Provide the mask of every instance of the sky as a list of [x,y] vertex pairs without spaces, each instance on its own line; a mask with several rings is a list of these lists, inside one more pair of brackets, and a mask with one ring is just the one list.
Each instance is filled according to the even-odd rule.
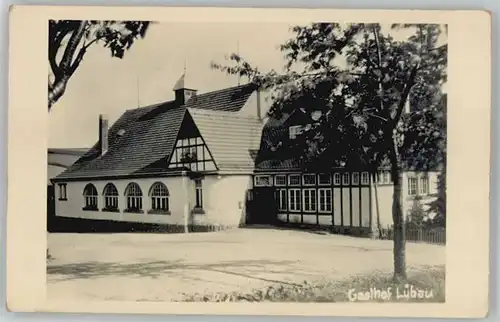
[[273,69],[280,71],[284,64],[283,56],[278,46],[291,37],[290,25],[282,23],[156,23],[151,26],[145,38],[137,41],[125,55],[123,59],[111,58],[109,50],[99,45],[92,46],[87,52],[80,66],[69,81],[65,94],[52,108],[49,115],[49,148],[80,148],[90,147],[98,140],[98,115],[103,114],[108,117],[110,124],[114,123],[126,110],[170,100],[174,97],[173,87],[186,68],[187,84],[201,93],[238,85],[237,76],[229,76],[210,67],[211,62],[224,63],[227,55],[237,51],[247,60],[262,71]]

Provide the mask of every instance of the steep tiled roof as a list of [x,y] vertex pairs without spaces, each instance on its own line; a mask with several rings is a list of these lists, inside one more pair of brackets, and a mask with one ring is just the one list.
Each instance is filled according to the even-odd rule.
[[173,102],[127,111],[118,120],[109,130],[109,149],[104,155],[100,156],[97,144],[71,167],[66,171],[57,177],[57,179],[80,177],[118,176],[132,174],[138,171],[159,159],[166,158],[170,153],[175,143],[176,136],[185,113],[185,109],[177,106]]
[[[127,111],[110,127],[108,136],[109,144],[108,150],[102,157],[99,152],[98,142],[68,169],[55,179],[94,178],[110,176],[122,176],[163,171],[167,171],[167,160],[174,146],[177,135],[187,109],[198,115],[199,127],[206,129],[215,128],[214,133],[202,133],[206,138],[209,149],[216,151],[214,157],[217,163],[226,166],[247,167],[250,159],[248,148],[259,148],[253,144],[252,140],[242,142],[242,149],[246,149],[246,158],[230,149],[226,155],[223,145],[228,143],[228,137],[233,138],[235,144],[239,142],[237,138],[242,138],[240,133],[258,135],[260,141],[260,132],[249,130],[255,125],[251,122],[239,120],[233,112],[240,111],[255,88],[252,83],[198,95],[192,98],[184,105],[180,106],[175,101],[171,101]],[[224,110],[229,114],[222,118],[212,115],[212,122],[208,114]],[[219,143],[217,138],[222,129],[228,129],[223,131],[222,140],[227,142]],[[195,112],[205,110],[207,114]],[[234,121],[230,120],[235,117]]]
[[220,170],[252,170],[254,167],[254,161],[252,155],[259,147],[262,130],[262,123],[258,118],[236,115],[232,112],[197,109],[189,108],[189,112],[192,116],[194,121],[206,143],[217,165]]
[[226,111],[235,112],[240,110],[244,105],[252,93],[256,90],[256,86],[252,84],[246,84],[238,86],[194,96],[188,100],[185,106],[188,108],[197,108],[221,111]]

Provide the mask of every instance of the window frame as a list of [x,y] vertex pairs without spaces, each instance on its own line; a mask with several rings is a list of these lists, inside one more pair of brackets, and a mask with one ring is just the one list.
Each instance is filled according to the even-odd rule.
[[351,184],[354,185],[359,185],[360,183],[360,173],[358,172],[352,172],[351,175]]
[[386,184],[391,184],[391,176],[389,171],[384,171],[383,174],[383,183]]
[[[302,185],[305,186],[315,186],[317,183],[316,178],[316,174],[310,173],[306,173],[302,175]],[[313,183],[306,183],[306,177],[311,178],[313,179]]]
[[[428,195],[429,193],[429,177],[424,175],[419,178],[418,189],[418,194],[424,196]],[[422,188],[425,186],[425,191]],[[425,185],[424,184],[422,183],[425,183]]]
[[[332,182],[332,176],[328,173],[319,173],[318,176],[317,181],[319,186],[331,186]],[[326,176],[328,178],[328,182],[325,182],[327,183],[321,181],[321,176]]]
[[59,192],[59,196],[58,200],[61,201],[67,201],[67,183],[60,183],[58,184]]
[[[156,182],[151,185],[148,195],[150,200],[150,209],[147,213],[156,214],[170,214],[170,194],[167,186],[162,182]],[[163,202],[164,200],[165,207],[163,207]],[[160,205],[160,207],[157,206]]]
[[297,137],[297,136],[301,135],[304,131],[303,126],[301,125],[291,125],[293,126],[289,126],[288,131],[289,129],[289,139],[292,140],[296,139]]
[[363,185],[371,184],[370,183],[370,176],[369,172],[365,171],[361,173],[361,179],[360,183]]
[[337,172],[338,173],[334,173],[333,178],[333,184],[336,186],[341,186],[342,182],[342,177],[341,173]]
[[[271,187],[272,185],[272,176],[270,175],[255,175],[254,178],[254,186],[257,187]],[[267,178],[268,179],[268,183],[266,184],[260,184],[258,180],[263,178]]]
[[[141,188],[140,185],[134,182],[130,182],[127,186],[125,190],[126,203],[126,207],[125,212],[136,213],[142,213],[144,212],[143,207],[143,193]],[[133,190],[134,194],[131,194],[131,190]]]
[[[288,205],[288,211],[291,212],[301,212],[302,209],[301,190],[300,188],[290,188],[292,189],[288,189],[288,201],[287,199]],[[292,197],[291,199],[292,194],[294,194],[294,198],[293,198],[295,202],[292,208]],[[294,207],[297,206],[299,207]]]
[[[319,213],[332,213],[333,209],[333,190],[330,188],[319,188],[318,191],[317,195],[318,199],[318,208],[317,208]],[[324,193],[324,204],[322,204],[321,199],[321,195],[323,191]],[[325,202],[327,201],[327,192],[329,192],[330,198],[330,203]],[[329,210],[328,207],[325,207],[329,205]],[[321,206],[325,206],[323,210],[323,207]]]
[[[288,209],[288,196],[287,189],[277,189],[278,199],[278,211],[287,211]],[[285,205],[284,206],[284,207],[281,206]]]
[[[289,174],[288,177],[288,186],[300,186],[301,184],[301,175],[299,174]],[[292,176],[294,178],[298,178],[298,183],[292,183],[291,180]]]
[[203,180],[199,178],[194,180],[195,186],[195,203],[194,210],[200,212],[202,212],[204,208],[203,207]]
[[[88,183],[84,188],[83,193],[84,201],[84,205],[83,210],[90,210],[97,211],[99,202],[98,200],[99,198],[99,194],[94,184],[90,183]],[[88,194],[88,189],[91,189],[90,193],[96,193],[94,194]]]
[[[114,212],[119,212],[120,207],[119,206],[119,194],[118,190],[114,184],[110,182],[106,184],[103,190],[104,206],[101,211]],[[112,206],[108,201],[109,200],[116,200],[116,207]],[[108,194],[108,190],[113,187],[114,191],[112,191],[117,193],[115,194]]]
[[344,186],[346,186],[350,185],[350,178],[351,176],[349,172],[344,172],[342,175],[342,185]]
[[[317,189],[315,188],[305,188],[303,189],[302,190],[302,208],[303,212],[308,213],[316,213],[318,208],[317,200],[318,198]],[[315,207],[308,207],[311,209],[306,210],[306,205],[308,205],[306,202],[306,193],[309,193],[309,206],[315,205],[313,206]],[[312,193],[314,193],[314,197],[313,199]]]
[[[287,184],[287,176],[285,175],[279,174],[281,175],[275,175],[274,182],[275,186],[279,187],[286,186]],[[284,183],[278,183],[278,178],[283,178]]]
[[[412,196],[417,196],[419,191],[418,186],[418,178],[414,176],[410,176],[409,178],[408,176],[408,195],[414,197]],[[412,183],[414,179],[415,187],[414,187],[415,189],[413,194],[412,192]]]

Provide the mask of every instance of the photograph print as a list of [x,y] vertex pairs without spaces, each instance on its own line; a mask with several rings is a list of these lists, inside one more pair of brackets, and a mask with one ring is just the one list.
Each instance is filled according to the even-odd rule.
[[48,94],[49,132],[47,198],[47,297],[51,299],[189,302],[445,302],[447,89],[448,30],[445,24],[362,23],[317,22],[308,24],[271,22],[211,23],[140,21],[49,20],[48,25]]

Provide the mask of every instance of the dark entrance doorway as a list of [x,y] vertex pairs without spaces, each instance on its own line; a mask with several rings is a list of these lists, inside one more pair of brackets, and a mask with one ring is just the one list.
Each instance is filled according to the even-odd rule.
[[247,224],[277,224],[277,205],[275,195],[275,189],[270,187],[260,187],[258,188],[254,188],[253,193],[253,197],[250,203],[250,209]]

